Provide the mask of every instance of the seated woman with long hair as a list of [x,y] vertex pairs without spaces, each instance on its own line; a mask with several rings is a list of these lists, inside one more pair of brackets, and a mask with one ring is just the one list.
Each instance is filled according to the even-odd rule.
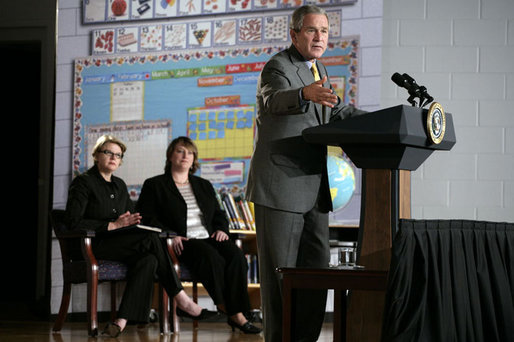
[[143,185],[137,206],[143,217],[143,223],[176,232],[178,236],[173,239],[173,248],[179,259],[202,283],[220,311],[226,313],[232,330],[236,328],[245,333],[254,334],[261,332],[260,328],[250,323],[244,314],[250,309],[247,287],[247,278],[248,266],[243,253],[229,237],[228,222],[217,201],[214,188],[208,180],[194,175],[199,166],[197,147],[189,137],[178,137],[167,147],[165,173],[146,180]]

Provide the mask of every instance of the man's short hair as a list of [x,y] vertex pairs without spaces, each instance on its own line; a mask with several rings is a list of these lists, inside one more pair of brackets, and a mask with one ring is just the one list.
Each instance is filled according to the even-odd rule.
[[293,12],[292,19],[290,23],[290,28],[296,32],[300,32],[303,25],[303,21],[306,14],[316,14],[325,15],[328,22],[328,16],[325,10],[321,8],[314,5],[305,5],[298,8]]

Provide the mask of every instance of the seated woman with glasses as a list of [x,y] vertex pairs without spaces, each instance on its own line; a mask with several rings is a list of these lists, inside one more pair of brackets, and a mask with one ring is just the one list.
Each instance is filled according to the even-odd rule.
[[128,269],[126,285],[118,312],[118,318],[106,326],[103,333],[115,337],[121,333],[129,321],[136,323],[148,323],[155,279],[156,275],[170,297],[175,298],[178,306],[186,316],[196,319],[204,319],[217,314],[201,308],[189,298],[184,291],[178,278],[169,255],[157,233],[141,229],[118,229],[135,225],[141,222],[141,214],[133,212],[133,204],[129,196],[125,182],[113,174],[121,164],[126,148],[121,141],[112,136],[104,135],[98,139],[93,150],[94,166],[74,179],[70,185],[66,207],[67,218],[70,229],[92,229],[98,233],[93,241],[93,251],[97,259],[113,260],[125,263]]
[[219,310],[227,314],[229,324],[233,330],[237,328],[248,335],[262,332],[260,328],[250,323],[244,315],[250,308],[247,286],[247,278],[248,266],[243,253],[229,237],[228,222],[217,201],[214,188],[208,180],[193,175],[199,167],[197,147],[189,137],[178,137],[167,147],[165,173],[146,180],[143,185],[137,206],[143,216],[143,223],[176,232],[178,236],[173,239],[173,248],[180,262],[184,263],[206,289]]

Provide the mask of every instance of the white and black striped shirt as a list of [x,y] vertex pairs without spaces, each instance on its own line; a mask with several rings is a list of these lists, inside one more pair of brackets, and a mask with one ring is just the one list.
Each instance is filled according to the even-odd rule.
[[209,234],[203,222],[203,215],[198,205],[190,184],[189,183],[184,185],[177,185],[178,189],[185,201],[187,206],[187,238],[202,239],[209,238]]

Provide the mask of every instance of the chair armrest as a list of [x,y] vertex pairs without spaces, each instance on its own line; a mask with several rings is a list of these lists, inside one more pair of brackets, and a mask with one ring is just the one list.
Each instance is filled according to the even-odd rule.
[[96,232],[93,230],[82,230],[78,229],[76,230],[62,231],[55,235],[59,238],[69,239],[70,238],[84,238],[89,237],[87,238],[92,238],[96,236]]
[[169,254],[173,264],[176,272],[180,279],[180,264],[177,256],[175,252],[172,247],[172,244],[173,238],[177,236],[177,233],[173,231],[164,231],[160,233],[160,237],[165,239],[166,241],[166,246],[168,254]]
[[83,257],[87,264],[95,268],[95,272],[98,265],[97,259],[96,258],[92,250],[92,238],[89,236],[83,236],[81,239],[81,248]]

